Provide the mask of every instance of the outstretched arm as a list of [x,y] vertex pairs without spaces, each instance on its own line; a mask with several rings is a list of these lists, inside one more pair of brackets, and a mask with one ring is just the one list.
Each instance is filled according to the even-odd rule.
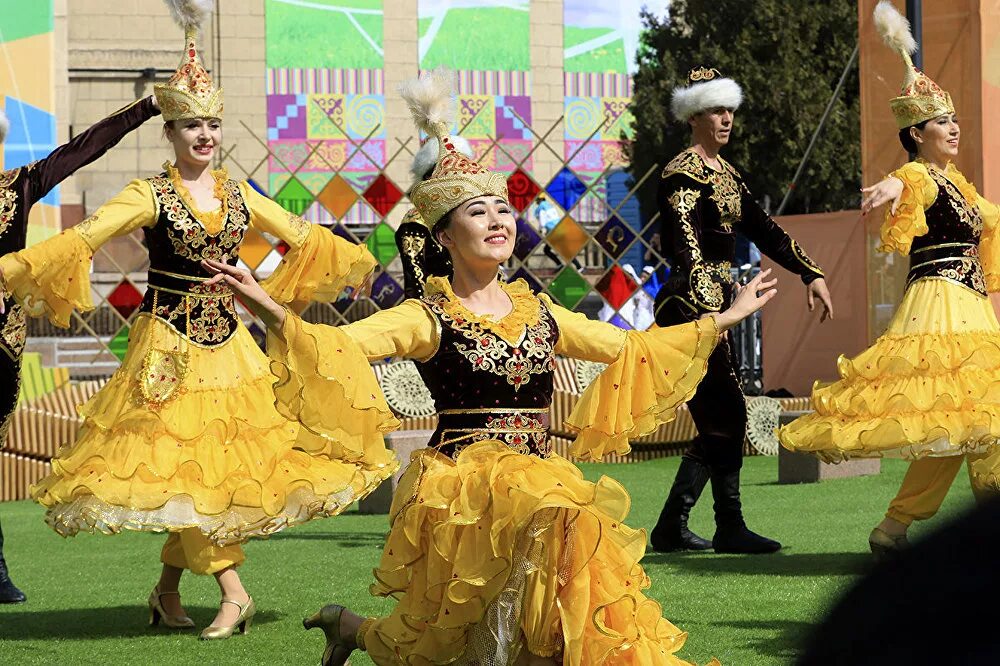
[[42,198],[59,183],[81,168],[95,161],[117,144],[127,135],[152,117],[160,113],[154,98],[151,96],[135,102],[117,111],[110,116],[98,122],[66,143],[58,147],[46,157],[26,167],[29,171],[28,190],[29,206]]
[[677,408],[692,397],[707,368],[708,360],[716,346],[720,332],[732,327],[758,310],[775,295],[774,280],[767,281],[768,271],[764,271],[739,292],[731,307],[722,313],[709,314],[694,322],[663,328],[655,327],[646,332],[624,331],[555,306],[549,306],[559,325],[560,337],[556,352],[571,357],[603,362],[610,364],[586,390],[566,422],[567,427],[579,433],[572,450],[574,456],[588,460],[599,459],[611,452],[622,454],[629,452],[629,440],[652,432],[657,426],[674,418]]
[[89,274],[93,253],[114,237],[126,235],[144,226],[150,226],[156,223],[156,205],[149,183],[137,179],[102,206],[83,222],[29,248],[0,257],[0,296],[5,291],[11,293],[31,316],[47,315],[52,323],[67,328],[72,311],[85,311],[93,309]]
[[377,263],[364,244],[354,244],[319,225],[313,224],[281,207],[278,203],[262,195],[244,182],[241,188],[251,215],[250,225],[255,229],[275,236],[287,243],[290,249],[272,274],[262,282],[262,287],[278,302],[291,305],[296,311],[311,301],[331,302],[337,299],[345,288],[364,289],[369,282]]

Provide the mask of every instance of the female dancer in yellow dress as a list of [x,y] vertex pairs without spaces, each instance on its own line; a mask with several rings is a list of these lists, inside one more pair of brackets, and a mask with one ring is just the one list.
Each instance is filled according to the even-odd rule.
[[230,285],[269,324],[269,352],[279,370],[278,403],[293,405],[310,432],[322,436],[337,425],[321,409],[345,379],[371,375],[369,360],[390,356],[413,358],[434,398],[440,421],[428,447],[414,455],[393,499],[391,525],[371,592],[398,600],[389,616],[366,620],[337,606],[328,606],[305,624],[323,627],[329,640],[323,664],[344,664],[352,649],[365,649],[376,664],[685,664],[675,656],[687,636],[663,617],[659,605],[642,594],[650,583],[639,562],[645,551],[646,535],[623,524],[631,502],[625,490],[609,477],[588,483],[576,467],[552,451],[547,433],[556,354],[611,364],[588,389],[567,423],[580,432],[573,453],[586,460],[628,450],[628,439],[653,430],[693,394],[721,332],[754,312],[773,296],[772,283],[756,278],[727,312],[687,324],[648,332],[629,332],[573,313],[530,291],[525,281],[498,282],[498,267],[511,257],[517,225],[507,201],[506,179],[456,152],[447,133],[448,82],[440,72],[410,84],[404,92],[423,130],[439,137],[442,152],[433,176],[415,186],[410,196],[417,212],[451,256],[454,277],[427,277],[423,296],[341,328],[306,324],[268,297],[246,272],[213,261],[210,267],[223,272],[209,283]]
[[280,237],[292,248],[266,284],[269,292],[282,303],[335,298],[345,285],[360,285],[376,264],[367,251],[302,220],[210,164],[221,142],[222,90],[214,88],[199,59],[194,42],[200,7],[184,2],[188,44],[181,67],[169,83],[154,88],[176,156],[161,175],[134,181],[81,224],[37,246],[0,258],[3,286],[34,316],[46,314],[54,324],[66,326],[73,311],[92,310],[89,275],[92,254],[111,238],[142,229],[150,255],[149,288],[130,332],[128,350],[120,368],[101,391],[79,409],[84,422],[77,441],[59,452],[50,475],[33,488],[33,498],[48,508],[45,521],[64,537],[85,531],[113,534],[126,529],[171,532],[162,550],[163,575],[148,599],[152,624],[162,619],[169,627],[193,627],[181,605],[177,587],[183,570],[216,576],[223,595],[219,613],[202,638],[227,638],[236,626],[247,629],[255,607],[234,569],[245,560],[239,543],[318,517],[335,515],[379,485],[399,465],[363,411],[353,414],[351,406],[367,399],[372,387],[346,385],[344,410],[330,416],[344,424],[334,443],[317,441],[305,446],[299,436],[300,424],[277,411],[269,363],[237,316],[233,294],[222,285],[209,285],[200,261],[210,259],[236,264],[243,235],[251,228]]
[[881,250],[910,254],[911,260],[905,296],[886,333],[855,359],[839,358],[840,381],[813,389],[814,412],[780,430],[781,443],[789,449],[814,453],[829,462],[858,457],[902,457],[913,461],[884,521],[871,532],[870,546],[878,559],[905,547],[908,525],[935,515],[965,457],[976,495],[997,484],[986,455],[1000,440],[1000,326],[986,293],[1000,291],[1000,244],[997,207],[981,197],[950,160],[957,157],[960,133],[950,95],[913,66],[909,56],[915,47],[907,21],[887,2],[876,7],[875,21],[889,46],[899,51],[906,63],[907,75],[901,95],[890,102],[904,147],[919,156],[864,192],[863,212],[891,201],[881,232]]

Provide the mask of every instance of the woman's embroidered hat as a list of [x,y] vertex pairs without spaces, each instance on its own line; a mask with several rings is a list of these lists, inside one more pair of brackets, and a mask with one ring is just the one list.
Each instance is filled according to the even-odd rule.
[[874,8],[873,17],[876,27],[884,42],[901,56],[905,65],[904,79],[900,95],[890,100],[890,108],[900,129],[906,128],[942,115],[951,114],[955,111],[950,94],[942,89],[925,74],[914,66],[910,55],[917,50],[917,45],[911,33],[909,21],[887,0],[883,0]]
[[414,185],[410,193],[410,198],[424,224],[430,228],[457,206],[470,199],[488,194],[508,199],[507,182],[505,175],[492,172],[461,152],[461,148],[450,135],[454,109],[453,76],[446,71],[440,69],[422,74],[419,78],[403,83],[398,90],[407,103],[417,127],[438,140],[437,164],[430,178]]
[[213,0],[165,0],[176,22],[183,28],[185,37],[185,49],[177,70],[167,83],[154,85],[154,92],[165,121],[199,118],[221,118],[223,111],[223,89],[215,87],[211,77],[203,65],[197,46],[197,37],[201,26],[213,6]]

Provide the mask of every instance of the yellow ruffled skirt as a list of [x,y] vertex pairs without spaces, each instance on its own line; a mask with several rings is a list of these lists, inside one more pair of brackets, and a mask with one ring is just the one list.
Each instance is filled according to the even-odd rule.
[[[130,333],[129,348],[120,368],[100,392],[78,410],[85,421],[76,442],[62,449],[52,463],[52,473],[32,488],[32,496],[47,508],[46,523],[65,537],[81,531],[116,533],[122,530],[177,531],[196,527],[218,546],[242,542],[250,537],[267,535],[314,518],[336,515],[373,490],[399,466],[394,456],[385,449],[381,431],[371,428],[366,436],[344,437],[333,446],[329,441],[318,445],[299,423],[282,412],[268,360],[242,324],[227,343],[213,348],[189,345],[188,370],[175,396],[154,410],[141,399],[139,379],[149,349],[177,350],[180,340],[176,330],[149,315],[138,317]],[[355,398],[346,387],[339,396],[331,394],[329,408],[336,413],[337,401],[349,403]]]
[[[839,382],[814,387],[812,401],[815,412],[798,419],[779,431],[780,442],[788,449],[813,453],[830,462],[863,457],[897,457],[909,459],[991,452],[1000,442],[1000,325],[989,300],[963,286],[941,279],[922,279],[910,286],[886,333],[855,359],[838,358]],[[979,465],[992,466],[988,459]]]
[[662,617],[661,607],[642,593],[651,583],[639,563],[645,551],[646,533],[623,525],[631,503],[626,490],[607,476],[594,483],[586,481],[577,467],[556,455],[547,459],[518,454],[498,441],[474,443],[453,460],[428,449],[415,453],[394,497],[390,531],[371,593],[399,600],[391,615],[374,620],[361,637],[372,659],[378,664],[510,664],[525,650],[540,656],[561,656],[562,665],[620,664],[681,666],[688,663],[674,655],[685,643],[686,634]]

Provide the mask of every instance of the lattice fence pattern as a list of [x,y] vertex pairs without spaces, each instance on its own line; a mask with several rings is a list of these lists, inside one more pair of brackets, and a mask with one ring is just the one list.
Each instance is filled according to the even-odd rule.
[[[596,172],[578,157],[595,146],[607,151],[610,135],[622,121],[620,110],[611,105],[591,134],[555,146],[552,137],[562,135],[565,116],[549,127],[535,128],[511,106],[503,111],[522,140],[512,145],[501,136],[472,142],[478,159],[507,174],[511,204],[518,217],[515,253],[504,269],[508,279],[524,278],[535,291],[549,293],[558,304],[627,329],[645,329],[652,324],[654,295],[670,270],[658,247],[658,216],[643,221],[635,193],[658,176],[659,166],[634,179],[624,169],[623,159],[605,160],[603,170]],[[268,152],[257,164],[242,164],[230,149],[222,154],[233,178],[246,178],[251,185],[289,210],[353,242],[365,244],[380,263],[370,298],[311,304],[305,314],[308,320],[332,324],[351,322],[403,301],[402,270],[391,223],[409,203],[405,193],[409,183],[394,182],[388,171],[401,160],[407,166],[421,139],[415,135],[390,147],[381,122],[370,122],[360,134],[357,126],[347,127],[337,104],[321,95],[310,95],[304,121],[312,124],[312,134],[338,137],[336,152],[326,140],[305,141],[296,151],[259,136],[249,127],[244,127]],[[95,310],[76,317],[69,331],[59,331],[37,320],[32,323],[32,335],[73,336],[91,340],[92,363],[113,364],[124,356],[129,331],[145,286],[144,266],[128,271],[102,248],[100,257],[117,270],[93,275]],[[280,241],[250,230],[240,251],[241,263],[262,279],[272,272],[287,249]],[[759,320],[753,320],[738,333],[743,376],[748,394],[757,392],[760,381]],[[463,110],[455,132],[475,131],[479,114],[496,112],[492,105],[486,104]],[[531,161],[541,154],[560,165],[551,179],[540,183],[532,173]],[[241,314],[256,339],[264,341],[263,327],[244,309]],[[136,253],[146,254],[139,235],[130,237]],[[614,146],[617,156],[626,154],[620,145]],[[736,275],[745,282],[750,273]],[[264,179],[265,165],[272,175]]]

